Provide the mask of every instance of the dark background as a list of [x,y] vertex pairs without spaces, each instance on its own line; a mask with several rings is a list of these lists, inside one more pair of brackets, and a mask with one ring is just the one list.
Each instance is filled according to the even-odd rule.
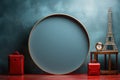
[[[25,56],[25,73],[45,73],[41,70],[34,64],[29,55],[28,46],[28,40],[29,34],[35,22],[40,19],[44,18],[44,17],[54,13],[63,13],[68,14],[78,19],[84,25],[88,32],[90,39],[91,44],[90,42],[91,48],[90,46],[90,51],[95,50],[95,49],[94,45],[99,41],[105,43],[105,39],[107,31],[107,12],[110,7],[112,8],[113,14],[113,30],[115,41],[119,50],[120,50],[120,0],[99,0],[101,1],[95,0],[0,0],[0,74],[7,74],[8,72],[8,55],[12,53],[17,50]],[[87,64],[89,61],[89,54],[88,52],[88,56],[84,64],[77,70],[73,73],[86,73],[87,71]],[[103,63],[103,56],[100,56],[100,62]],[[112,58],[114,64],[114,55]],[[117,67],[120,67],[120,63],[119,61],[119,66]],[[120,53],[119,55],[119,60],[120,58]]]

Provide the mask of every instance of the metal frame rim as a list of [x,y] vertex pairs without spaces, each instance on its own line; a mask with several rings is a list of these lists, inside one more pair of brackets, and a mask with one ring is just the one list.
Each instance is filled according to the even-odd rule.
[[[85,32],[86,38],[87,36],[88,44],[88,53],[87,52],[86,57],[80,65],[77,69],[72,70],[71,72],[66,73],[64,74],[68,74],[75,71],[76,70],[80,68],[80,66],[82,66],[84,63],[86,58],[87,59],[87,58],[90,48],[90,39],[87,31],[84,25],[77,19],[72,16],[71,16],[67,14],[59,13],[55,14],[57,13],[53,14],[52,14],[45,17],[36,21],[34,25],[29,34],[28,43],[28,51],[31,58],[35,65],[40,69],[48,73],[50,73],[40,68],[36,62],[34,60],[30,53],[30,40],[32,32],[37,26],[39,23],[50,17],[58,16],[62,16],[68,18],[66,19],[70,19],[76,22],[76,24],[78,24],[82,26],[82,28]],[[51,73],[49,74],[53,74],[55,73]]]

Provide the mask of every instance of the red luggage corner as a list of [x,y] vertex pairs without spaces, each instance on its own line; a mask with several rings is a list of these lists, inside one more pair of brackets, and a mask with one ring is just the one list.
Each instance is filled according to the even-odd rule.
[[20,52],[16,52],[14,53],[9,55],[9,74],[20,75],[24,74],[24,56],[20,54],[18,53]]

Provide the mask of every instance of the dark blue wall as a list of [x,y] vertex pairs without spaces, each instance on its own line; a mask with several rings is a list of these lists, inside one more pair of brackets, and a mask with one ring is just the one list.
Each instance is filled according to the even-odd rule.
[[[91,42],[91,46],[90,51],[95,50],[94,46],[96,43],[96,42],[100,41],[104,43],[105,41],[106,34],[107,30],[107,11],[109,7],[111,7],[113,12],[113,31],[116,43],[120,51],[120,45],[119,47],[120,41],[120,1],[118,0],[99,0],[101,1],[94,0],[90,1],[92,0],[57,0],[0,0],[0,74],[7,74],[8,72],[8,55],[17,50],[22,53],[25,57],[25,73],[45,73],[37,67],[32,61],[29,55],[28,48],[28,38],[32,27],[37,20],[43,18],[48,15],[50,14],[57,13],[63,13],[71,15],[75,17],[83,23],[89,34]],[[85,73],[87,70],[87,62],[89,62],[89,54],[88,57],[85,62],[81,67],[81,68],[75,71],[75,73]],[[102,64],[102,56],[100,56],[100,61]]]

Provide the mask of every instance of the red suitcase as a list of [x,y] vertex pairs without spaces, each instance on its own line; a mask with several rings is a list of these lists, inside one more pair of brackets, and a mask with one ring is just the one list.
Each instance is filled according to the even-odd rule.
[[100,75],[100,63],[89,63],[88,66],[88,75]]
[[17,52],[16,52],[13,54],[9,55],[9,73],[12,74],[24,74],[24,56],[22,55]]

